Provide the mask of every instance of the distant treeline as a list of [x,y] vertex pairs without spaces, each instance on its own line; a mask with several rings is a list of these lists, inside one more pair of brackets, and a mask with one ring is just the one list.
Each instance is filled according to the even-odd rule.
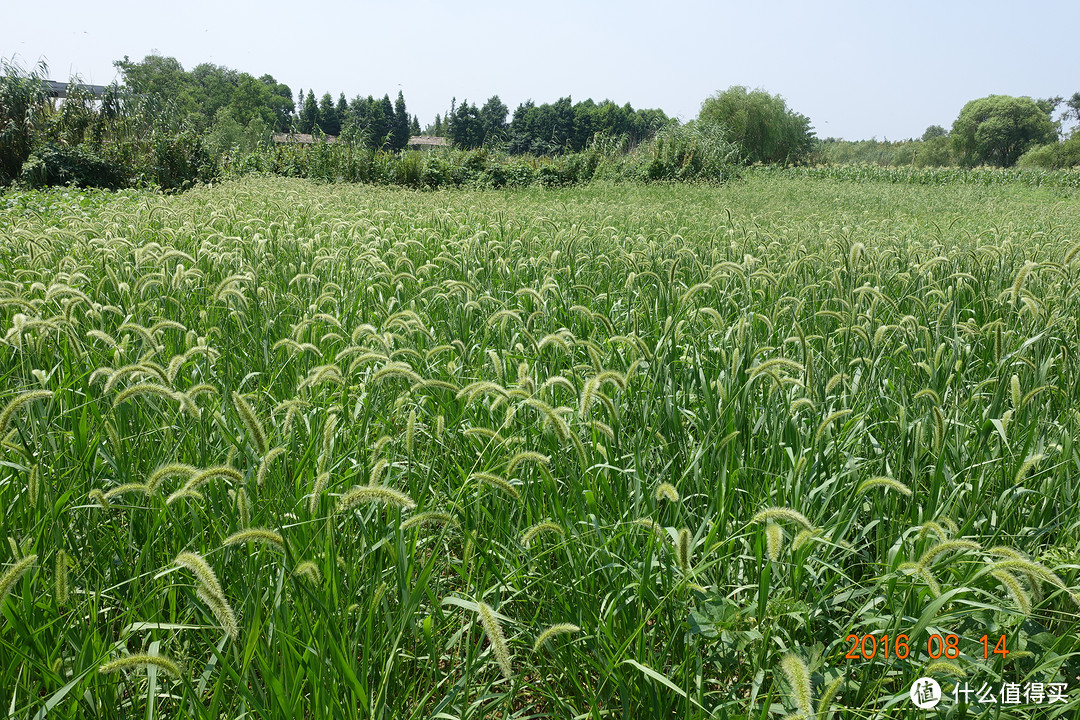
[[[49,99],[46,67],[28,71],[4,62],[0,79],[0,159],[0,186],[15,182],[31,187],[62,185],[115,188],[144,185],[171,191],[255,171],[321,180],[403,185],[416,188],[558,186],[604,179],[614,181],[724,181],[739,174],[740,152],[721,126],[707,123],[677,124],[658,112],[638,112],[609,103],[570,103],[569,98],[552,105],[525,104],[515,120],[544,133],[545,141],[531,144],[543,154],[508,154],[505,149],[514,126],[497,113],[486,148],[451,147],[425,151],[400,151],[400,139],[407,139],[403,97],[397,103],[369,98],[346,103],[334,119],[341,124],[338,142],[323,141],[328,116],[307,92],[299,119],[310,123],[316,142],[270,142],[270,132],[285,121],[269,112],[274,108],[249,99],[271,97],[253,88],[281,87],[278,83],[236,76],[236,84],[207,80],[233,77],[221,68],[204,67],[199,84],[174,61],[158,58],[140,64],[120,63],[135,87],[112,84],[99,99],[77,83],[70,86],[68,96],[61,104]],[[461,127],[454,117],[468,117],[472,109],[464,102],[465,111],[450,113],[449,128]],[[288,117],[285,87],[275,99]],[[620,135],[605,133],[604,129],[630,128]],[[212,95],[217,98],[208,108],[197,109]],[[289,130],[310,128],[290,121]]]
[[625,139],[629,147],[636,146],[673,121],[660,109],[635,109],[628,103],[621,106],[607,99],[597,104],[591,99],[574,103],[568,96],[551,103],[536,104],[531,100],[519,105],[509,120],[509,109],[496,94],[480,107],[453,99],[449,110],[422,129],[418,116],[410,114],[402,91],[392,102],[389,95],[346,98],[345,93],[316,95],[315,91],[301,89],[294,103],[291,89],[267,74],[260,77],[204,62],[187,72],[175,58],[151,55],[136,63],[126,57],[115,64],[123,75],[125,87],[138,96],[155,98],[162,109],[187,120],[193,129],[207,134],[216,151],[239,149],[245,153],[264,140],[270,131],[335,136],[341,141],[375,150],[398,151],[405,149],[411,136],[422,134],[447,137],[457,148],[496,147],[511,154],[554,155],[583,151],[597,134]]
[[1080,93],[1075,93],[1069,98],[1057,97],[1041,99],[995,95],[967,102],[949,131],[938,125],[929,126],[920,138],[898,141],[861,140],[849,141],[827,138],[816,145],[813,162],[839,165],[868,165],[915,168],[980,166],[1055,169],[1080,167],[1080,125],[1066,133],[1066,122],[1080,122]]
[[553,155],[584,150],[597,134],[625,139],[630,147],[636,146],[673,121],[660,109],[633,109],[629,103],[621,106],[609,100],[597,103],[590,99],[573,103],[570,97],[560,98],[557,102],[537,105],[531,100],[517,106],[511,121],[507,122],[508,109],[498,96],[492,96],[480,109],[466,101],[458,105],[455,100],[445,121],[438,116],[430,134],[446,134],[456,146],[468,149],[497,144],[511,154]]

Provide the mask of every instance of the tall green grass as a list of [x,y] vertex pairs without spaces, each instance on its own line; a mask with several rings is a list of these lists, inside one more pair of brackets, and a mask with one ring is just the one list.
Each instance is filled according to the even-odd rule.
[[[1078,222],[1073,196],[1062,190],[977,185],[913,186],[758,174],[729,186],[614,186],[437,193],[254,177],[178,195],[45,193],[8,196],[0,207],[0,591],[0,704],[16,717],[763,718],[812,712],[819,717],[912,717],[907,690],[924,673],[943,683],[1071,682],[1067,704],[968,709],[966,717],[1072,717],[1078,711],[1078,479]],[[909,659],[844,660],[850,634],[911,635]],[[956,633],[962,652],[943,673],[925,651],[930,633]],[[1011,655],[983,660],[979,637],[1007,634]]]

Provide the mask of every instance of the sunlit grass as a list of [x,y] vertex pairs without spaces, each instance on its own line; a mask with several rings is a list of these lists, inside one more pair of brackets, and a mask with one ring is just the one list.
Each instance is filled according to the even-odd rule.
[[[1070,682],[1074,690],[1057,718],[1080,711],[1077,615],[1080,467],[1072,435],[1080,429],[1080,219],[1074,194],[1019,185],[925,187],[758,175],[724,187],[586,187],[560,191],[427,192],[252,178],[171,197],[145,194],[26,193],[0,206],[0,658],[0,705],[21,717],[341,717],[754,717],[795,713],[880,718],[907,708],[910,683],[928,671],[927,637],[956,633],[962,653],[935,667],[939,683]],[[850,635],[910,635],[908,659],[845,660]],[[1010,655],[982,657],[981,636],[1007,636]],[[1002,718],[1032,718],[1031,706],[999,707]]]

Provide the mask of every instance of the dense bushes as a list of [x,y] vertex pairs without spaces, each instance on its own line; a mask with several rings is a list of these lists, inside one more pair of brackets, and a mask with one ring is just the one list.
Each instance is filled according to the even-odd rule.
[[20,177],[27,186],[37,188],[58,185],[70,185],[80,187],[95,187],[115,189],[125,184],[118,167],[112,164],[91,150],[80,147],[64,147],[49,142],[34,150],[22,165]]
[[422,189],[450,187],[496,188],[533,186],[557,187],[599,180],[618,182],[653,181],[701,181],[722,182],[737,176],[737,150],[720,127],[692,122],[683,126],[669,125],[649,141],[627,151],[626,143],[616,138],[597,136],[585,151],[554,156],[509,155],[494,149],[459,150],[446,148],[392,154],[357,145],[319,142],[309,145],[277,145],[234,158],[226,158],[222,170],[232,176],[258,172],[320,180],[402,185]]
[[206,137],[171,111],[115,85],[106,88],[103,97],[95,97],[75,80],[69,84],[69,95],[57,105],[49,96],[44,83],[48,72],[43,64],[31,72],[4,62],[0,79],[0,186],[17,181],[31,187],[58,185],[112,188],[135,186],[177,191],[218,177],[219,171],[218,155],[207,144]]
[[1080,130],[1064,141],[1046,144],[1032,149],[1020,157],[1017,163],[1017,167],[1051,169],[1074,168],[1080,167]]

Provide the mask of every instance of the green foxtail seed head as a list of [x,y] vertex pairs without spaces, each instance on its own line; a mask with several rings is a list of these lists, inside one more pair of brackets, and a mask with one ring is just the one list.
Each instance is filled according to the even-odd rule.
[[1023,462],[1018,470],[1014,479],[1014,484],[1018,485],[1022,483],[1030,469],[1035,465],[1045,459],[1045,454],[1034,454],[1028,458]]
[[35,463],[31,468],[28,483],[27,494],[28,500],[31,505],[36,507],[39,493],[39,466]]
[[657,486],[655,493],[655,498],[657,501],[666,500],[673,503],[677,503],[679,500],[679,494],[676,488],[670,483],[664,482]]
[[414,444],[416,421],[416,410],[414,408],[410,410],[407,422],[405,439],[406,453],[410,456],[412,456],[414,449]]
[[[1023,559],[1008,559],[995,562],[990,566],[994,570],[1003,570],[1013,572],[1018,571],[1047,584],[1052,585],[1060,589],[1068,591],[1066,584],[1058,575],[1039,563]],[[1075,593],[1069,593],[1075,602],[1077,598]]]
[[250,526],[251,520],[251,514],[249,497],[244,486],[239,486],[235,492],[235,502],[240,522],[241,528],[246,528]]
[[1032,608],[1032,600],[1031,596],[1023,586],[1018,577],[1008,570],[991,570],[991,575],[1003,585],[1016,604],[1019,610],[1025,615],[1030,615]]
[[953,552],[974,552],[981,549],[981,545],[973,541],[961,540],[947,540],[938,543],[930,547],[923,555],[917,563],[922,566],[927,567],[933,564],[935,558],[942,554]]
[[667,539],[666,533],[663,527],[653,520],[649,518],[640,518],[634,522],[635,524],[651,532],[658,540],[663,541]]
[[946,660],[938,660],[927,665],[921,673],[925,676],[932,677],[938,675],[950,675],[957,678],[964,678],[966,674],[963,668],[956,663]]
[[534,540],[542,534],[551,534],[556,535],[561,539],[565,539],[565,532],[561,526],[551,521],[543,521],[533,525],[524,532],[521,539],[523,545],[528,548]]
[[542,631],[535,641],[533,648],[534,653],[538,652],[545,643],[558,635],[574,633],[580,632],[581,628],[568,622],[551,626]]
[[322,472],[316,477],[310,498],[309,505],[309,511],[313,514],[318,511],[320,501],[327,485],[330,477],[328,472]]
[[928,534],[933,533],[941,542],[948,538],[944,528],[936,521],[931,520],[921,524],[918,539],[922,539]]
[[778,561],[782,552],[784,536],[782,526],[771,522],[766,525],[766,541],[767,553],[770,559],[774,562]]
[[211,480],[218,478],[230,480],[238,485],[243,482],[243,474],[234,468],[226,465],[207,468],[197,471],[188,481],[184,487],[189,490],[197,490]]
[[205,498],[200,491],[184,486],[170,494],[166,499],[166,505],[170,505],[180,500],[188,500],[201,501]]
[[685,575],[689,572],[691,564],[691,550],[692,536],[690,530],[685,527],[678,531],[677,550],[677,557],[680,567]]
[[438,511],[426,511],[415,515],[402,522],[399,526],[399,530],[403,531],[426,525],[454,525],[456,523],[452,515],[446,512]]
[[810,674],[809,669],[804,661],[792,652],[781,658],[781,669],[792,690],[796,706],[802,715],[807,718],[813,717],[813,709]]
[[57,552],[55,560],[55,594],[58,605],[63,605],[68,602],[69,596],[68,574],[70,561],[66,552],[62,549]]
[[860,483],[856,490],[856,495],[860,495],[873,489],[880,488],[892,490],[906,497],[910,497],[912,493],[911,489],[904,484],[892,478],[886,477],[874,477]]
[[816,718],[827,718],[827,713],[835,698],[844,679],[844,675],[840,675],[827,685],[822,690],[817,707],[817,713]]
[[922,580],[927,587],[933,597],[938,597],[941,593],[940,586],[928,567],[919,563],[906,562],[899,565],[898,570],[903,573],[912,574]]
[[167,478],[178,477],[182,479],[186,482],[198,472],[198,468],[191,465],[180,463],[170,463],[159,467],[151,473],[145,484],[148,492],[152,494],[156,492],[160,486]]
[[483,484],[493,487],[511,496],[516,500],[521,500],[521,495],[517,488],[501,476],[493,473],[485,472],[475,472],[470,476],[470,480],[478,481]]
[[791,546],[792,550],[798,550],[816,538],[822,535],[824,531],[822,528],[816,528],[812,530],[800,529],[793,540]]
[[248,432],[250,440],[260,456],[265,456],[269,448],[266,432],[252,407],[245,398],[236,392],[232,392],[232,398],[234,406]]
[[46,390],[34,390],[19,394],[7,402],[0,414],[0,437],[5,436],[10,422],[15,413],[20,407],[36,400],[43,400],[52,398],[54,392]]
[[115,408],[132,398],[141,395],[154,395],[169,400],[179,402],[180,400],[177,393],[162,385],[155,383],[144,383],[129,387],[117,394],[113,402],[113,407]]
[[223,589],[215,572],[202,556],[193,552],[186,551],[178,554],[174,561],[175,565],[188,569],[194,574],[199,584],[212,594],[224,597]]
[[103,494],[106,501],[111,501],[115,498],[128,493],[139,493],[145,495],[149,494],[147,486],[141,483],[126,483],[109,490]]
[[261,488],[265,481],[270,469],[270,465],[276,458],[285,453],[285,447],[275,447],[267,452],[261,460],[259,464],[256,476],[256,485]]
[[37,558],[37,554],[31,554],[22,558],[8,568],[0,577],[0,605],[1,607],[17,581],[36,563]]
[[380,458],[372,467],[369,478],[369,486],[378,486],[382,475],[389,465],[388,460],[384,458]]
[[550,465],[550,459],[546,456],[540,453],[532,451],[523,451],[515,454],[508,463],[505,471],[507,476],[512,475],[519,465],[527,462],[532,463],[546,467]]
[[282,536],[277,532],[263,528],[250,528],[230,535],[223,541],[223,545],[227,546],[254,542],[268,545],[277,549],[284,550],[284,541]]
[[196,589],[197,598],[204,602],[218,621],[222,628],[232,640],[239,636],[239,626],[234,611],[224,596],[212,594],[207,588],[200,586]]
[[105,675],[125,670],[152,665],[171,676],[179,678],[183,673],[180,665],[168,657],[160,655],[139,654],[131,655],[111,661],[102,665],[98,669],[99,673]]
[[296,566],[294,573],[298,576],[304,578],[313,584],[317,585],[321,583],[322,579],[322,574],[317,564],[312,561],[303,561]]
[[416,503],[406,494],[388,487],[378,486],[365,486],[361,487],[354,487],[339,498],[336,513],[342,513],[364,504],[377,503],[406,510],[410,510],[416,507]]
[[778,507],[771,507],[759,512],[751,519],[750,523],[764,522],[780,520],[796,523],[809,531],[815,528],[804,515],[790,508]]
[[486,603],[477,602],[479,619],[490,644],[496,660],[504,676],[510,680],[513,676],[513,671],[511,663],[511,658],[503,631],[493,611]]
[[845,418],[853,412],[849,409],[843,409],[832,413],[821,423],[815,433],[814,442],[815,445],[819,443],[822,437],[831,425],[838,420]]

